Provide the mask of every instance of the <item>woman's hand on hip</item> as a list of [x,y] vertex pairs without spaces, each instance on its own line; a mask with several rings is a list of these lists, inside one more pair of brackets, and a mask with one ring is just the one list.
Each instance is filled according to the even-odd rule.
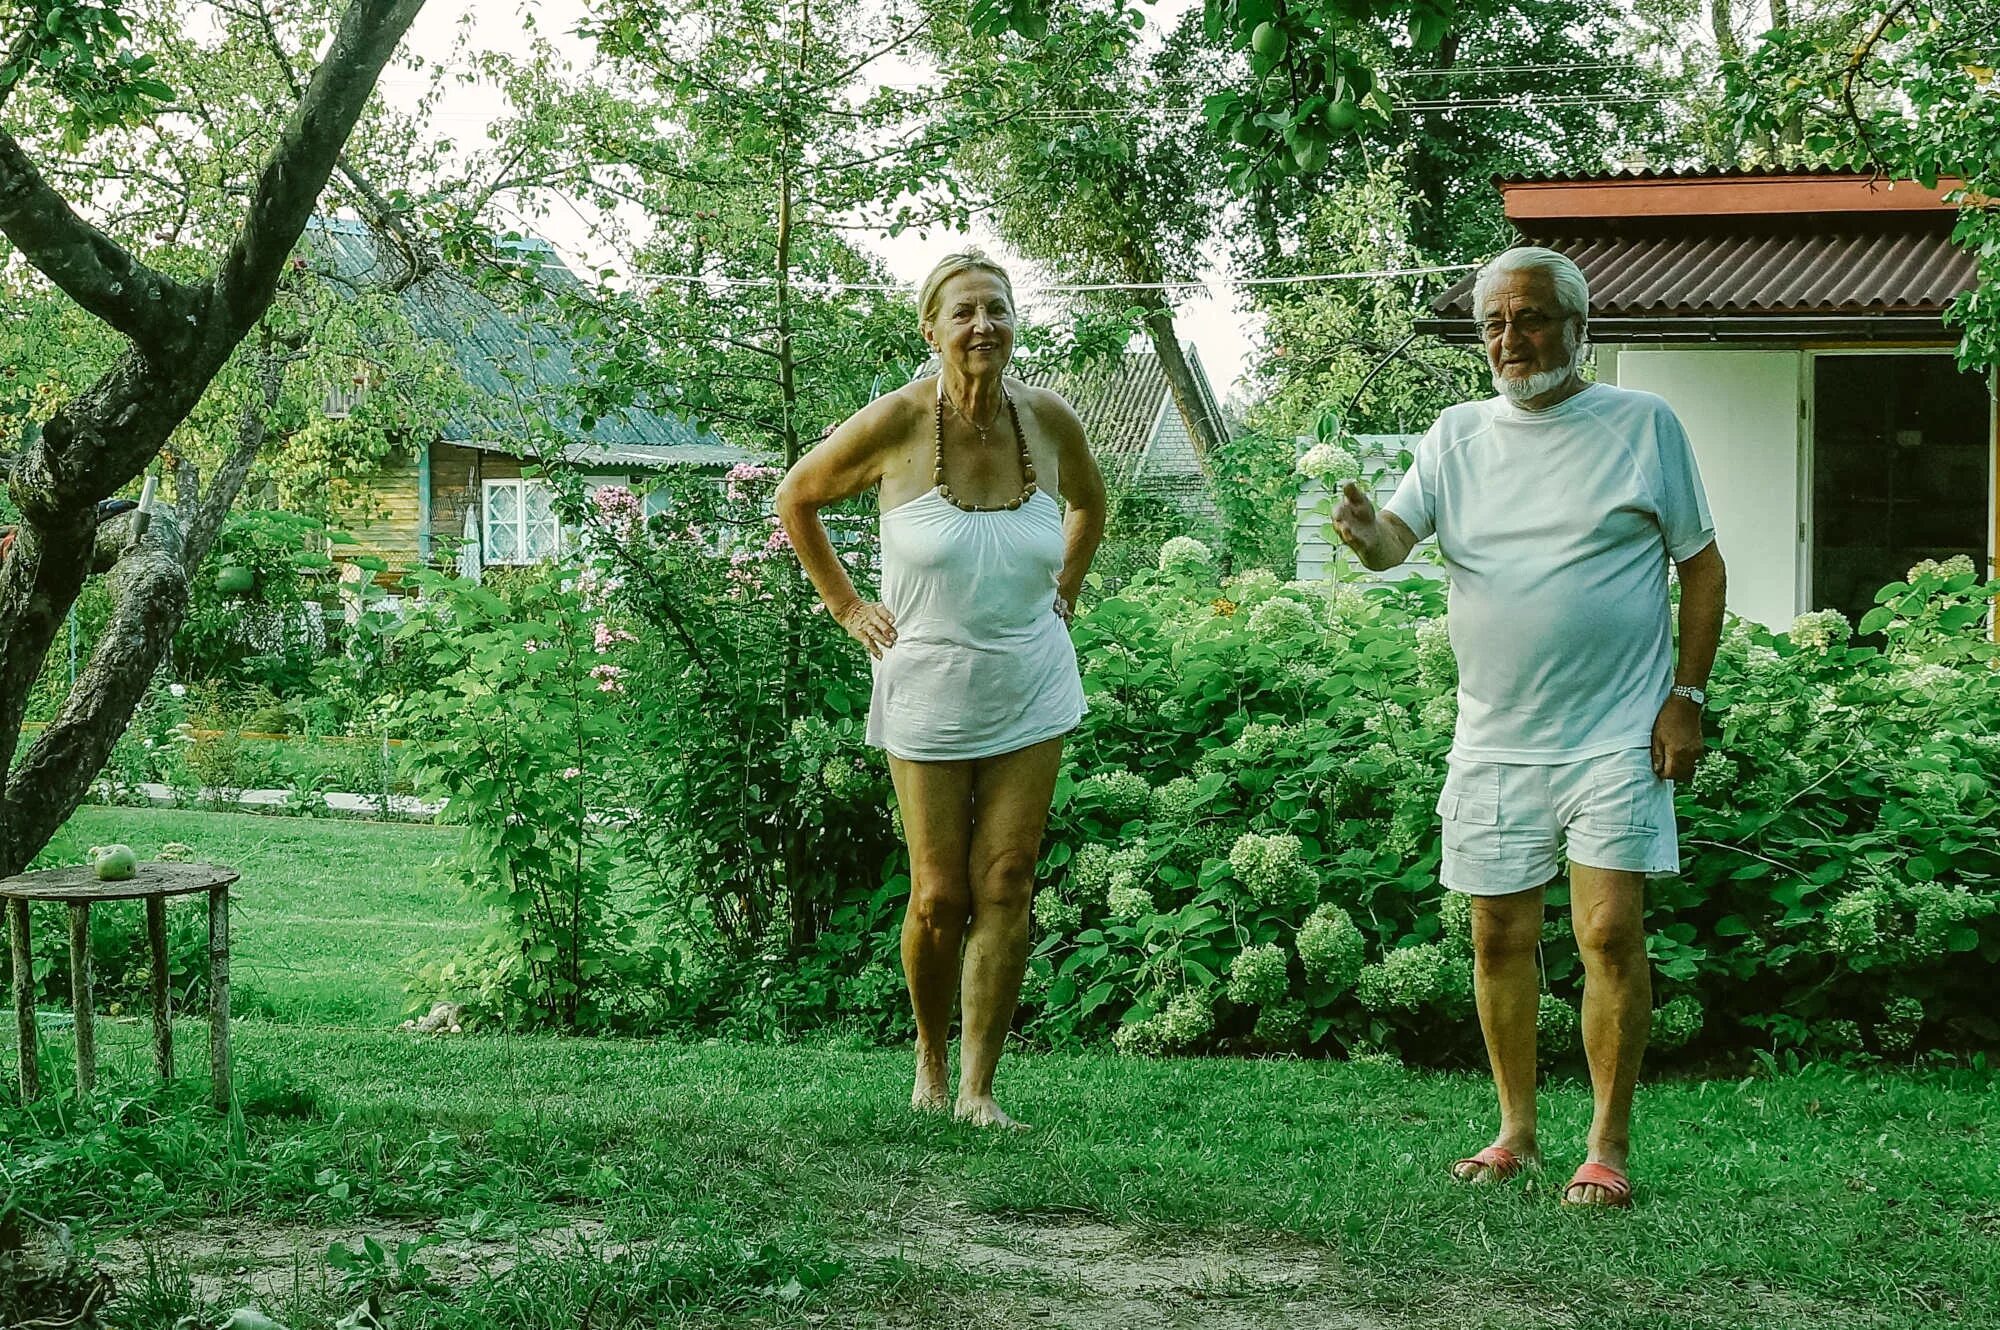
[[884,650],[895,644],[896,635],[893,617],[884,605],[877,602],[858,600],[844,610],[836,612],[835,617],[848,634],[868,650],[872,658],[880,659]]
[[1071,602],[1058,592],[1054,601],[1054,608],[1057,615],[1062,621],[1066,627],[1073,626],[1074,610]]

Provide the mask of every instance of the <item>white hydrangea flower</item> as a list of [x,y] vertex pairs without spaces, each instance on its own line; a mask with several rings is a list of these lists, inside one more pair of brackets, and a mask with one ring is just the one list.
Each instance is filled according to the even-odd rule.
[[1296,943],[1303,966],[1310,977],[1343,992],[1355,981],[1365,963],[1365,938],[1346,910],[1334,904],[1323,904],[1314,910],[1299,930]]
[[1229,998],[1240,1005],[1268,1005],[1280,1001],[1285,995],[1288,985],[1287,961],[1283,949],[1274,943],[1246,947],[1231,962],[1227,991]]
[[1253,568],[1225,579],[1224,588],[1239,600],[1246,598],[1251,594],[1275,590],[1280,584],[1275,574],[1264,568]]
[[1420,621],[1415,630],[1417,663],[1421,680],[1428,689],[1436,691],[1455,686],[1457,679],[1457,666],[1446,617]]
[[1358,479],[1360,472],[1360,465],[1354,453],[1337,442],[1321,442],[1308,449],[1295,464],[1296,473],[1308,479],[1322,480],[1331,488],[1338,483]]
[[1709,752],[1697,761],[1689,786],[1696,798],[1706,800],[1730,788],[1736,781],[1738,774],[1737,766],[1731,758],[1721,752]]
[[1957,680],[1958,674],[1949,666],[1933,662],[1929,662],[1900,671],[1896,677],[1896,687],[1905,691],[1930,692],[1943,687],[1947,687]]
[[1129,920],[1134,920],[1155,912],[1156,904],[1150,891],[1128,877],[1120,877],[1114,881],[1108,892],[1107,907],[1113,917]]
[[1803,649],[1822,653],[1847,642],[1852,635],[1852,627],[1844,614],[1833,608],[1799,614],[1793,621],[1789,633],[1793,643]]
[[1941,561],[1926,559],[1920,561],[1909,569],[1905,580],[1913,583],[1927,576],[1935,576],[1945,580],[1962,575],[1976,575],[1975,565],[1969,556],[1958,554]]
[[1209,568],[1213,566],[1214,558],[1208,546],[1193,537],[1175,536],[1163,543],[1159,552],[1158,563],[1159,572],[1167,573]]
[[1458,707],[1455,689],[1430,698],[1422,708],[1421,717],[1424,725],[1434,732],[1455,731]]
[[1072,933],[1081,925],[1081,906],[1052,890],[1042,890],[1035,895],[1033,911],[1034,918],[1045,932],[1062,937]]
[[1283,903],[1309,896],[1317,887],[1317,873],[1304,861],[1302,843],[1297,836],[1287,833],[1268,835],[1244,832],[1232,845],[1229,856],[1232,872],[1254,900],[1267,904]]
[[1285,596],[1276,596],[1261,602],[1250,611],[1247,621],[1250,631],[1261,637],[1289,637],[1316,632],[1318,627],[1309,608],[1299,601]]

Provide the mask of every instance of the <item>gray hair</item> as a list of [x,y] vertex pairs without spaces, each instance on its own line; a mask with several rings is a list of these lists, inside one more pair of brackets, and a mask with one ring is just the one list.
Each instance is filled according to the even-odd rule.
[[920,325],[930,325],[936,319],[943,286],[952,278],[968,271],[984,271],[996,277],[1004,287],[1010,306],[1013,300],[1010,277],[1004,268],[975,246],[965,250],[948,255],[933,268],[922,284],[918,300]]
[[1484,317],[1486,304],[1493,285],[1502,276],[1525,272],[1543,272],[1551,279],[1561,311],[1587,323],[1589,312],[1589,293],[1587,281],[1578,266],[1565,255],[1550,249],[1533,246],[1518,246],[1506,250],[1481,268],[1475,281],[1473,293],[1473,317],[1476,322]]

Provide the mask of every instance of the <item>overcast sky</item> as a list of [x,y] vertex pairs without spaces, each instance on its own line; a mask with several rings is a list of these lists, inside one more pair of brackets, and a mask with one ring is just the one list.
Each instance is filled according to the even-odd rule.
[[[472,39],[476,48],[526,53],[531,40],[522,19],[531,13],[539,33],[555,42],[580,68],[592,58],[589,44],[567,36],[585,11],[584,0],[429,0],[413,27],[405,48],[430,60],[443,60],[457,47],[461,22],[469,12],[478,16]],[[1220,395],[1228,396],[1250,351],[1245,316],[1232,310],[1233,298],[1227,288],[1215,287],[1208,296],[1177,300],[1177,323],[1184,340],[1193,341]],[[895,238],[863,232],[855,233],[858,242],[881,257],[898,279],[916,284],[941,255],[969,243],[978,243],[1010,265],[1022,283],[1071,281],[1072,274],[1035,269],[987,232],[958,233],[934,229],[924,236],[909,232]],[[483,126],[504,109],[504,100],[490,84],[453,84],[443,93],[435,119],[439,129],[469,147],[483,146]],[[560,209],[533,223],[536,230],[571,258],[585,261],[610,259],[600,248],[594,251],[586,223]],[[395,104],[411,105],[429,83],[393,66],[382,78],[382,94]],[[1163,25],[1195,0],[1160,0],[1149,15],[1149,23]],[[1024,295],[1024,314],[1031,319],[1052,315],[1048,306]],[[1222,270],[1212,266],[1206,277],[1219,278]]]

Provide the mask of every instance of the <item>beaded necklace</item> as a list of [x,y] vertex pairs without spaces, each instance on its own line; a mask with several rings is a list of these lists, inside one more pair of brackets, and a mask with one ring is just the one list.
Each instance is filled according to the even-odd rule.
[[[1002,386],[1002,396],[1017,439],[1024,480],[1023,493],[1009,502],[993,505],[974,505],[960,502],[945,480],[943,449],[944,393],[940,374],[935,412],[935,451],[933,481],[937,491],[947,502],[965,512],[992,512],[1017,510],[1036,493],[1036,473],[1013,399]],[[982,441],[986,432],[981,428]]]

